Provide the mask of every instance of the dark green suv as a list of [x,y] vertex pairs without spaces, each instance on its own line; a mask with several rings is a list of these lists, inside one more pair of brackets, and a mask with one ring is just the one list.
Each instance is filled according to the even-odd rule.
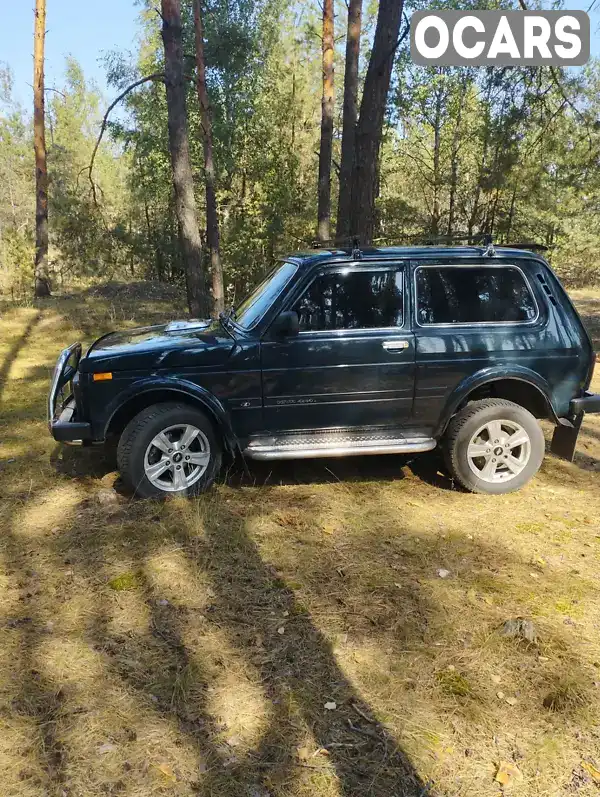
[[[428,451],[442,445],[450,471],[466,489],[501,494],[520,488],[538,471],[544,455],[544,438],[537,419],[546,418],[555,424],[553,451],[572,459],[583,412],[600,412],[600,396],[588,394],[595,359],[590,339],[569,298],[544,259],[528,250],[486,247],[383,248],[317,251],[295,254],[282,261],[240,305],[216,319],[178,322],[108,334],[93,343],[83,357],[78,342],[59,356],[49,398],[49,425],[55,440],[91,443],[118,437],[118,462],[124,478],[140,496],[194,495],[210,486],[225,455],[267,460]],[[59,403],[59,393],[69,384],[67,399]]]

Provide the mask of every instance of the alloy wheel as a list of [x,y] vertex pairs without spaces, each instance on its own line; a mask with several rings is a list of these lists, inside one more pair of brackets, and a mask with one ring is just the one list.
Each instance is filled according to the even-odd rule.
[[167,427],[156,435],[147,447],[144,458],[144,472],[151,484],[162,491],[177,492],[187,489],[197,482],[207,470],[211,455],[210,446],[207,438],[201,430],[192,424],[178,424]]
[[470,469],[479,478],[486,482],[493,483],[510,481],[520,474],[527,464],[531,454],[531,443],[528,433],[518,422],[506,420],[493,420],[480,427],[472,437],[467,448],[467,458]]

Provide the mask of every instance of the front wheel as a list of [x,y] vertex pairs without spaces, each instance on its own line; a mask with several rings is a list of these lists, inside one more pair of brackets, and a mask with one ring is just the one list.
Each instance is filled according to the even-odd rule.
[[163,498],[177,495],[192,496],[200,494],[209,488],[220,469],[222,449],[211,422],[202,411],[184,404],[164,403],[148,407],[133,418],[122,433],[117,450],[117,460],[123,479],[137,495],[146,498]]
[[531,479],[540,468],[545,450],[545,443],[543,433],[535,417],[520,405],[502,399],[485,399],[470,403],[451,419],[444,443],[444,450],[446,461],[454,478],[468,490],[477,493],[501,494],[518,490]]

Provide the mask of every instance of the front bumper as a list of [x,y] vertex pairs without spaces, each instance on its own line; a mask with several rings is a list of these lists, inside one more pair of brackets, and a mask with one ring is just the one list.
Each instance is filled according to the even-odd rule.
[[71,383],[76,373],[81,355],[81,343],[76,343],[61,352],[54,370],[48,400],[48,428],[54,439],[60,442],[78,443],[92,440],[91,424],[76,420],[76,403],[71,390],[65,401],[61,399],[65,386]]
[[569,461],[573,461],[575,453],[577,441],[585,413],[600,413],[600,394],[587,393],[570,401],[570,415],[572,420],[556,427],[553,436],[551,444],[551,451],[558,456]]
[[50,431],[55,440],[62,442],[72,443],[89,441],[92,439],[91,428],[91,424],[74,420],[76,416],[76,407],[74,398],[71,396],[63,405],[59,415],[54,417],[49,424]]

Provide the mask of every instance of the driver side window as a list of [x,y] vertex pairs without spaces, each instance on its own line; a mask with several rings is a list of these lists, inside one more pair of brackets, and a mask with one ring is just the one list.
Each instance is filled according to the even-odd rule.
[[402,327],[403,323],[403,270],[399,268],[385,270],[355,271],[346,270],[326,273],[317,276],[293,307],[299,318],[300,332],[384,328]]

